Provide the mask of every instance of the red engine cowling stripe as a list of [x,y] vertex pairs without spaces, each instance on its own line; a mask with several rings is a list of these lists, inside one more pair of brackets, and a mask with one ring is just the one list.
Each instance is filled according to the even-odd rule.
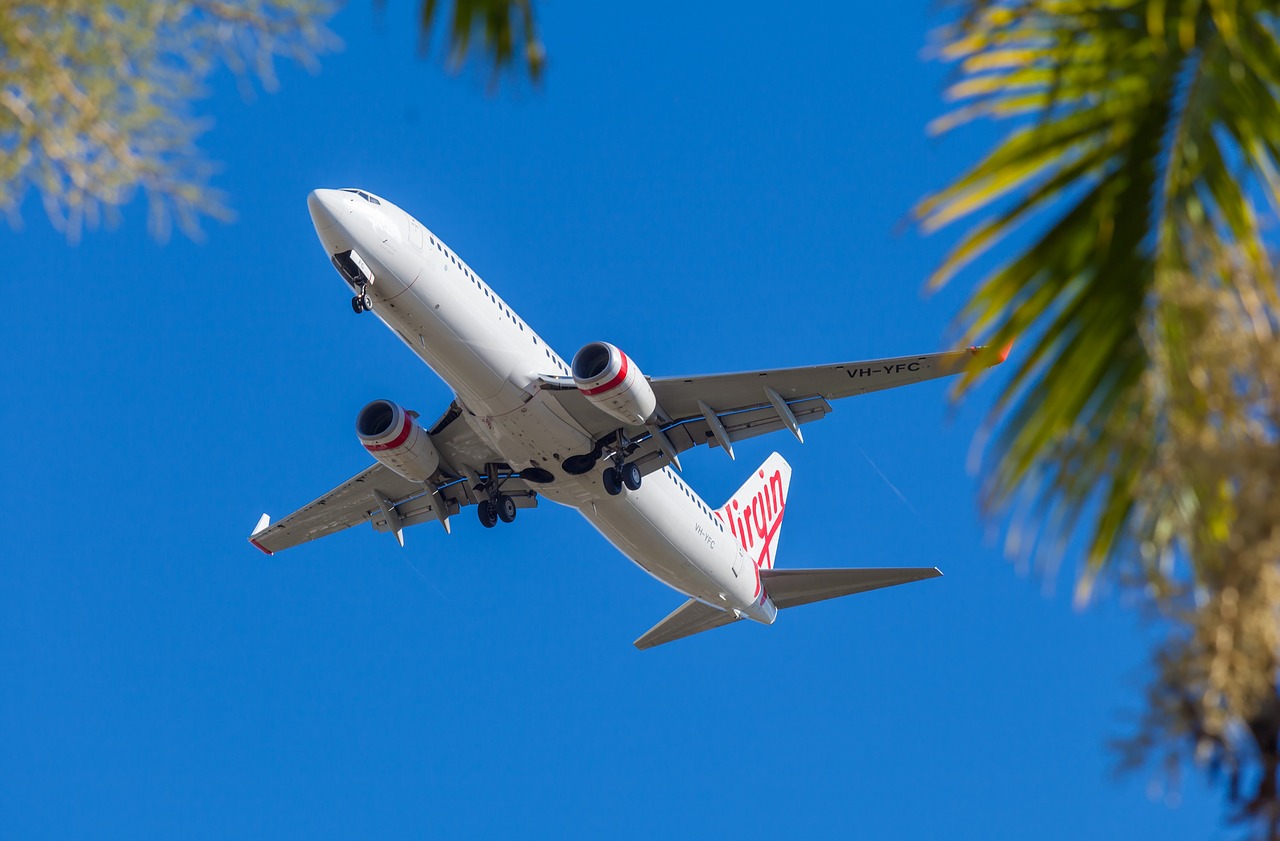
[[408,438],[412,428],[412,418],[406,413],[405,415],[403,428],[396,438],[389,442],[381,444],[364,444],[365,448],[371,452],[378,452],[396,448],[403,444]]
[[629,361],[625,353],[618,351],[621,358],[621,364],[619,373],[613,378],[605,384],[589,389],[583,389],[582,392],[585,396],[593,396],[610,390],[616,387],[622,383],[628,373]]

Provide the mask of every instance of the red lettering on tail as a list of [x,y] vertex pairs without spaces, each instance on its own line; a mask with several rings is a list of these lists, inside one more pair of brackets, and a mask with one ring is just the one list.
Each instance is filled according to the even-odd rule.
[[[769,569],[773,567],[774,545],[785,511],[784,481],[780,470],[768,477],[762,469],[758,474],[760,479],[767,479],[762,487],[749,501],[734,499],[716,514],[725,522],[744,550],[749,552],[757,569]],[[755,550],[757,538],[761,544],[759,550]]]

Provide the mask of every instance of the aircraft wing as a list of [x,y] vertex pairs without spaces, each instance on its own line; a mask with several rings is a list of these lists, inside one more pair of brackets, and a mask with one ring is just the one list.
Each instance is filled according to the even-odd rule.
[[923,355],[794,368],[699,376],[653,378],[651,384],[659,405],[673,418],[689,418],[703,415],[698,402],[704,403],[718,413],[727,413],[772,405],[765,389],[770,389],[788,402],[818,398],[830,400],[887,389],[951,375],[965,370],[975,357],[977,349]]
[[[402,541],[401,529],[423,522],[440,522],[448,531],[448,518],[480,500],[461,470],[474,471],[494,462],[501,469],[500,456],[480,440],[461,418],[460,410],[454,405],[436,423],[429,433],[442,458],[440,467],[427,483],[412,482],[377,462],[275,524],[267,521],[266,515],[249,539],[254,546],[270,554],[367,522],[377,531],[391,531]],[[513,476],[502,484],[502,492],[512,497],[518,508],[536,507],[536,496],[522,480]]]
[[[803,441],[799,426],[822,418],[832,411],[831,400],[907,385],[960,373],[976,362],[980,347],[966,350],[825,365],[685,377],[656,377],[649,380],[664,418],[659,427],[676,453],[666,454],[660,439],[644,427],[629,427],[625,433],[639,444],[629,457],[647,474],[667,465],[673,456],[701,444],[732,447],[733,442],[782,429],[790,429]],[[594,407],[578,392],[571,379],[544,380],[544,387],[553,389],[562,405],[597,439],[613,433],[618,422]]]

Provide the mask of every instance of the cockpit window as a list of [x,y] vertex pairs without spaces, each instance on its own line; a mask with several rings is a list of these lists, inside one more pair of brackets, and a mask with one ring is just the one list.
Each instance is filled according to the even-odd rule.
[[379,199],[364,191],[352,188],[342,188],[341,191],[353,193],[366,200],[376,205],[380,205],[381,203]]

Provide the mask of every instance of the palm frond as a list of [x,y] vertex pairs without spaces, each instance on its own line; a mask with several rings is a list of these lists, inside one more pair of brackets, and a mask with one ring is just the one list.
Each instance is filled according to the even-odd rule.
[[[1186,244],[1207,231],[1259,264],[1266,259],[1264,224],[1255,204],[1262,195],[1278,203],[1280,132],[1280,43],[1276,36],[1275,3],[1219,0],[1009,0],[963,3],[956,23],[943,30],[940,55],[959,64],[947,94],[957,107],[933,126],[946,131],[975,118],[1018,120],[1004,140],[946,188],[920,202],[915,211],[926,232],[975,217],[930,281],[945,284],[1002,240],[1026,242],[984,276],[958,317],[967,342],[1000,346],[1021,337],[1014,373],[996,400],[992,418],[1000,429],[988,454],[984,501],[989,511],[1007,510],[1021,493],[1034,497],[1028,510],[1042,547],[1061,547],[1076,539],[1085,550],[1082,591],[1106,568],[1116,547],[1140,524],[1137,479],[1158,443],[1155,430],[1145,443],[1116,431],[1143,411],[1134,391],[1149,362],[1140,329],[1151,317],[1158,275],[1195,264]],[[975,374],[961,380],[958,394],[972,387]]]
[[456,68],[461,67],[474,52],[488,60],[495,83],[503,71],[525,67],[531,80],[536,83],[540,81],[545,61],[544,51],[536,25],[533,0],[452,0],[447,13],[443,12],[439,0],[421,0],[418,23],[422,48],[426,49],[431,42],[439,19],[444,15],[443,38],[449,64]]

